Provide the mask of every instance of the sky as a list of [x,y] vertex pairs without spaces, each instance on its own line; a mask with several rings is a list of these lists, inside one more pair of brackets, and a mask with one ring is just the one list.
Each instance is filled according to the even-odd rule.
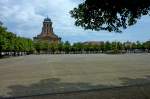
[[150,16],[144,16],[139,20],[137,24],[128,28],[121,33],[110,32],[104,31],[99,31],[85,30],[80,27],[76,27],[74,24],[74,19],[70,17],[69,11],[78,6],[83,0],[0,0],[0,19],[8,29],[8,30],[13,32],[20,36],[31,38],[32,38],[41,33],[42,25],[43,20],[48,16],[52,21],[55,34],[56,34],[61,37],[63,41],[77,42],[92,41],[123,41],[121,42],[128,41],[136,41],[138,40],[142,42],[145,41],[150,40]]

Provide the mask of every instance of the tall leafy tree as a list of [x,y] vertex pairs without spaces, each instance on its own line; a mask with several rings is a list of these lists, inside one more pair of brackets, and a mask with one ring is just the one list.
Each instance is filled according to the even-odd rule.
[[7,38],[6,37],[7,29],[3,26],[1,22],[0,23],[0,56],[2,56],[2,51],[4,51],[6,47],[6,42]]
[[75,25],[83,27],[85,29],[90,29],[98,31],[101,30],[105,30],[110,32],[114,31],[115,32],[120,32],[124,29],[125,29],[129,26],[131,26],[135,24],[143,15],[148,15],[150,12],[150,0],[85,0],[83,3],[79,4],[79,6],[70,11],[71,16],[75,19]]
[[150,41],[147,41],[143,43],[144,48],[149,52],[150,52]]
[[64,47],[63,47],[66,54],[68,54],[70,51],[71,45],[69,41],[67,41],[64,43]]
[[27,38],[21,37],[16,36],[14,33],[7,31],[7,30],[2,24],[1,22],[0,27],[0,55],[1,57],[2,52],[7,54],[11,54],[11,56],[13,51],[14,55],[15,55],[19,54],[18,55],[23,52],[28,52],[26,53],[31,52],[33,51],[33,42],[32,40]]

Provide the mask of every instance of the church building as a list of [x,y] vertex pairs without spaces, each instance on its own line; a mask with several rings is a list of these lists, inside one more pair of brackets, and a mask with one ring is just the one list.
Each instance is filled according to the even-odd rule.
[[43,23],[42,32],[38,35],[36,36],[38,37],[34,37],[34,40],[45,40],[51,43],[60,43],[61,42],[61,38],[56,35],[53,31],[52,23],[50,17],[49,19],[48,17],[44,19]]

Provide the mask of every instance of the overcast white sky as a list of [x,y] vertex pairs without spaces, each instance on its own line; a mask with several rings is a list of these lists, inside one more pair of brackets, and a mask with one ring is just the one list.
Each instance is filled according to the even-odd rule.
[[114,40],[121,41],[128,41],[126,40],[134,41],[138,40],[143,41],[150,40],[150,18],[149,16],[143,17],[142,18],[137,24],[127,29],[122,33],[121,34],[115,33],[111,33],[104,31],[95,32],[95,31],[85,30],[79,27],[74,26],[74,19],[70,17],[69,11],[75,7],[84,0],[0,0],[0,19],[8,29],[10,31],[14,32],[19,35],[31,38],[37,35],[41,32],[42,24],[43,21],[45,17],[49,16],[51,19],[53,23],[54,32],[61,37],[63,41],[77,42],[80,41],[107,41],[105,40],[114,41]]

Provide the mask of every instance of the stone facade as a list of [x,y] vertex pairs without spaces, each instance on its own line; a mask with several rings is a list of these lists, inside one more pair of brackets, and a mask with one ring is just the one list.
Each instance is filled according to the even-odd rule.
[[45,40],[51,43],[57,43],[61,42],[61,38],[56,35],[53,31],[52,23],[50,19],[48,18],[49,17],[45,18],[43,23],[42,32],[38,35],[36,36],[38,37],[34,37],[34,40]]

